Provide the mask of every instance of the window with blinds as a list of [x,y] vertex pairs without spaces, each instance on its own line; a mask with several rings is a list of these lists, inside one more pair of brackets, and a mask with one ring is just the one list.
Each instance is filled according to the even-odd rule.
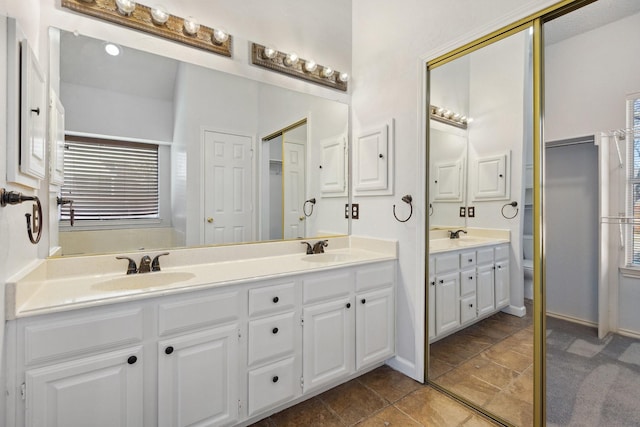
[[627,247],[627,263],[629,266],[640,267],[640,97],[636,97],[627,101],[628,108],[627,131],[625,137],[628,141],[628,146],[629,150],[627,154],[629,160],[627,170],[628,171],[627,184],[628,199],[627,203],[628,215],[632,219],[628,236],[629,241]]
[[[65,140],[64,161],[64,184],[61,189],[63,197],[72,199],[76,222],[86,220],[121,220],[154,219],[159,217],[158,164],[158,145],[101,139],[67,136]],[[62,205],[60,220],[70,220],[69,205]]]

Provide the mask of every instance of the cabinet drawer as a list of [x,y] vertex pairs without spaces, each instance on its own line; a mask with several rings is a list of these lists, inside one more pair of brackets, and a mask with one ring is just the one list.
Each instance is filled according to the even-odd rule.
[[468,269],[460,272],[460,295],[462,296],[471,294],[475,294],[476,290],[476,273],[475,269]]
[[249,322],[248,355],[248,361],[249,365],[254,365],[268,360],[277,357],[285,356],[294,352],[295,338],[296,318],[294,312],[289,312],[283,314],[255,320]]
[[475,319],[477,317],[476,298],[476,294],[460,299],[460,309],[461,323],[463,324]]
[[476,261],[478,265],[487,264],[493,263],[494,259],[494,250],[492,246],[491,248],[489,248],[481,249],[477,250]]
[[476,265],[476,252],[474,251],[470,251],[466,252],[460,253],[460,268],[464,268],[474,266]]
[[74,315],[62,320],[50,321],[41,321],[35,324],[27,324],[24,329],[25,343],[25,365],[30,365],[52,360],[73,357],[80,354],[97,352],[123,345],[136,343],[142,341],[143,331],[143,308],[131,308],[133,309],[89,315]]
[[238,291],[224,293],[212,295],[202,296],[195,298],[192,296],[188,298],[173,302],[160,304],[158,310],[158,328],[160,337],[190,329],[199,328],[232,321],[237,320],[241,309],[241,297]]
[[269,407],[275,406],[286,401],[293,399],[300,388],[299,381],[300,374],[295,372],[295,359],[293,357],[253,370],[248,373],[248,407],[249,417]]
[[459,255],[457,254],[439,255],[435,258],[435,270],[436,274],[457,270],[459,269]]
[[356,271],[356,291],[359,291],[394,285],[395,277],[395,271],[394,264],[386,262],[379,265],[362,267]]
[[284,311],[293,309],[295,304],[295,282],[290,282],[281,284],[262,287],[249,290],[249,316],[256,316]]
[[509,246],[511,245],[506,244],[504,245],[500,245],[496,247],[495,248],[495,260],[504,260],[509,259]]
[[317,275],[303,279],[303,300],[304,304],[336,298],[349,295],[353,288],[353,277],[350,271],[348,270],[329,274]]

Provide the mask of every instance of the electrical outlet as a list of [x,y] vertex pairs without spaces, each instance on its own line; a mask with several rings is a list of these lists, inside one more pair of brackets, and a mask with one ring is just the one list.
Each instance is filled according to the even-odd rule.
[[467,207],[467,214],[469,218],[475,217],[475,207]]
[[350,217],[349,212],[349,204],[345,204],[345,219],[348,219]]
[[465,217],[466,215],[466,208],[464,207],[460,207],[459,210],[459,216],[461,217]]
[[351,217],[356,220],[359,219],[359,204],[355,203],[350,206],[352,206],[351,211]]

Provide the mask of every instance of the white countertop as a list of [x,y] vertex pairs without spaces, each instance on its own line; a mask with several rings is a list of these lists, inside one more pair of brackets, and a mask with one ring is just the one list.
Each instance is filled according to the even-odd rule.
[[[125,275],[127,262],[115,259],[115,255],[104,255],[87,257],[53,258],[38,261],[9,280],[6,287],[6,316],[8,320],[24,317],[184,292],[309,272],[319,271],[346,266],[397,259],[397,241],[350,236],[329,239],[329,247],[324,254],[306,255],[299,241],[220,247],[170,250],[171,254],[160,258],[162,271]],[[125,254],[137,261],[145,253]],[[149,252],[151,258],[162,251]]]
[[448,230],[434,230],[430,231],[429,246],[429,254],[435,254],[449,251],[493,245],[510,242],[510,232],[506,230],[481,229],[467,228],[468,234],[460,233],[460,238],[452,239],[448,238]]

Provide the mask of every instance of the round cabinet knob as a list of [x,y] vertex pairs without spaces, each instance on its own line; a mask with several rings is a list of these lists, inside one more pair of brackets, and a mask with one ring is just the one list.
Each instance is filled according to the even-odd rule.
[[304,221],[305,219],[305,217],[304,216],[300,216],[299,219],[299,221]]
[[435,281],[431,281],[433,282],[430,282],[431,286],[435,286]]
[[501,268],[500,264],[499,266],[497,266],[498,269],[502,269]]
[[278,376],[274,376],[272,379],[273,384],[274,383],[277,383],[279,379],[279,377]]
[[439,283],[443,284],[444,282],[445,281],[441,279],[440,281],[439,279]]
[[473,280],[473,276],[469,276],[469,280]]
[[365,304],[366,303],[366,299],[363,298],[361,301],[362,304]]
[[276,326],[275,328],[272,329],[272,333],[275,334],[277,334],[279,330]]
[[351,306],[351,304],[349,303],[348,304],[347,302],[346,307],[348,310]]
[[127,363],[130,364],[135,364],[137,361],[137,357],[135,356],[131,356],[127,359]]
[[272,301],[274,302],[272,303],[278,303],[279,301],[279,297],[275,296],[277,297],[274,297]]
[[175,349],[171,346],[169,346],[165,348],[165,353],[168,355],[172,354],[174,350]]
[[472,308],[473,308],[473,304],[469,304],[469,307]]
[[214,221],[215,220],[211,217],[208,217],[207,220],[208,223],[213,223]]
[[471,263],[474,261],[472,259],[468,259],[468,262]]
[[502,178],[503,176],[503,174],[499,174],[499,177]]
[[380,159],[384,158],[383,154],[379,154],[379,158],[382,158]]

